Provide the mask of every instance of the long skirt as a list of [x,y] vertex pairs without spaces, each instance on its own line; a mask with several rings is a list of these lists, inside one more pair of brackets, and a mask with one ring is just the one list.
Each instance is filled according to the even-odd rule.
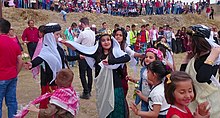
[[123,88],[115,88],[114,91],[115,98],[114,109],[107,117],[108,118],[126,118],[126,113],[127,115],[126,110],[127,112],[126,107],[126,102],[125,100]]

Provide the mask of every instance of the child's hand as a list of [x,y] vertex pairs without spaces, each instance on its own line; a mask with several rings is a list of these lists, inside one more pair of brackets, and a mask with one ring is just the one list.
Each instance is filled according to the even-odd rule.
[[85,59],[85,56],[80,54],[79,57],[80,55],[80,59]]
[[63,40],[59,42],[65,45],[65,46],[71,48],[72,50],[76,50],[72,45],[68,43],[64,40]]
[[108,59],[105,59],[101,62],[105,65],[110,65],[108,63]]
[[41,110],[39,109],[35,106],[36,105],[30,104],[27,109],[30,111],[37,112],[37,113]]
[[126,76],[126,78],[125,79],[135,83],[137,83],[137,81],[130,76]]
[[28,70],[31,68],[32,68],[32,63],[30,62],[25,62],[24,64],[24,68]]
[[143,96],[142,92],[140,90],[136,90],[137,95],[141,97],[142,96]]
[[207,113],[207,114],[203,116],[199,114],[198,108],[196,108],[196,112],[195,110],[193,117],[194,115],[194,118],[210,118],[210,112]]
[[138,114],[138,109],[135,103],[131,102],[129,109],[130,108],[137,116]]
[[197,106],[197,110],[200,115],[203,116],[207,115],[209,113],[210,107],[208,109],[207,106],[209,105],[208,101],[201,103]]

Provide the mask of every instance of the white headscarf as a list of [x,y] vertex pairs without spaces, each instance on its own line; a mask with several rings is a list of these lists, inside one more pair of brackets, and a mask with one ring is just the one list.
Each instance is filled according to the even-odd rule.
[[43,46],[41,51],[39,55],[42,59],[46,61],[53,73],[53,79],[50,83],[50,84],[54,81],[56,77],[56,73],[62,69],[62,61],[59,53],[57,49],[57,43],[53,33],[48,33],[44,35],[44,37]]
[[[74,47],[76,49],[85,54],[90,54],[88,55],[94,54],[97,50],[99,45],[98,44],[97,42],[96,45],[89,47],[79,44],[75,42],[69,41],[65,41],[70,44],[70,46]],[[113,44],[112,43],[113,47],[112,52],[115,58],[121,57],[122,56],[126,54],[125,52],[121,50],[120,46],[116,39],[113,37],[112,36]],[[93,58],[87,57],[85,58],[87,62],[91,69],[92,68],[93,70],[95,62]],[[117,68],[122,64],[115,64],[113,65],[109,65],[105,66],[107,65],[104,66],[111,69],[115,69]]]

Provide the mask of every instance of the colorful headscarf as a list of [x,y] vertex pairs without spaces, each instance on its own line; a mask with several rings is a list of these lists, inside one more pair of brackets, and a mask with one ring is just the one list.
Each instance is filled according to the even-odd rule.
[[163,54],[160,50],[153,48],[147,48],[147,51],[146,49],[145,53],[150,52],[154,53],[158,58],[158,59],[162,61],[163,59]]

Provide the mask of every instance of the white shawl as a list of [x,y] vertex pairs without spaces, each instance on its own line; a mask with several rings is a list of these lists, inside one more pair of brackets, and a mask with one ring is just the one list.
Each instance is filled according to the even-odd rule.
[[[98,108],[99,117],[102,118],[106,118],[114,109],[114,92],[113,77],[113,73],[112,69],[117,69],[121,64],[107,65],[103,65],[103,63],[101,61],[99,64],[101,67],[100,73],[99,74],[94,80],[96,86],[97,110]],[[98,42],[95,46],[89,47],[84,46],[80,44],[75,43],[77,42],[65,41],[68,43],[76,49],[86,54],[94,54],[98,48]],[[125,52],[121,50],[120,46],[116,39],[113,37],[112,36],[113,44],[113,54],[115,58],[121,57],[122,56],[126,54]],[[88,57],[85,58],[90,67],[94,67],[94,63],[95,63],[94,59],[92,59]]]
[[53,33],[48,33],[44,35],[43,46],[41,51],[39,55],[39,57],[40,57],[47,62],[49,66],[53,73],[53,80],[49,83],[51,84],[56,78],[56,73],[62,69],[62,61],[59,53],[57,49],[57,43]]

